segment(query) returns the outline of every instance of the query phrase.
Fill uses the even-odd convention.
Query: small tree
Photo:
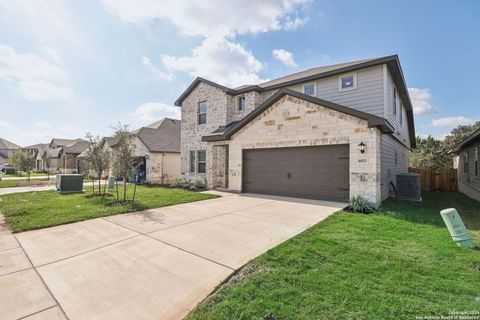
[[[49,181],[50,179],[50,170],[51,160],[50,155],[48,151],[49,150],[44,150],[42,157],[42,160],[44,164],[44,169],[46,166],[47,170],[47,175]]]
[[[33,158],[27,153],[22,152],[20,151],[16,151],[11,158],[11,162],[14,167],[19,171],[25,172],[27,182],[28,181],[30,180],[30,173],[32,169],[33,165]]]
[[[113,159],[113,168],[116,176],[122,178],[123,182],[123,200],[121,201],[124,205],[128,203],[127,192],[127,182],[128,178],[131,174],[134,163],[133,162],[133,158],[135,149],[134,140],[134,135],[128,130],[128,126],[120,123],[114,128],[114,135],[117,139],[117,142],[115,146],[115,151]],[[117,193],[117,201],[120,202],[120,199],[118,197],[118,191]]]
[[[98,136],[94,136],[87,132],[86,137],[90,144],[83,158],[84,162],[88,172],[92,172],[94,177],[98,180],[98,194],[102,194],[101,189],[101,177],[104,171],[108,169],[110,164],[110,154],[107,150],[103,148],[102,139]],[[105,193],[105,187],[104,189],[103,196]]]

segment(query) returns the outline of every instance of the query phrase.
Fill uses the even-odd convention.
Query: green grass
[[[49,179],[32,179],[29,181],[23,180],[0,180],[0,188],[18,187],[29,186],[40,186],[49,184]],[[50,181],[52,183],[54,183],[54,181]]]
[[[105,206],[107,202],[112,201],[114,197],[103,197],[85,198],[91,192],[91,188],[87,188],[87,192],[78,194],[60,194],[55,191],[49,191],[21,193],[0,196],[0,209],[13,232],[17,232],[53,226],[100,217],[116,214],[141,210],[208,199],[217,197],[209,194],[197,193],[181,189],[160,187],[149,187],[137,186],[136,205],[120,206]],[[133,187],[129,186],[129,196],[131,200]]]
[[[25,177],[26,175],[26,173],[22,172],[20,172],[16,174],[0,174],[1,177]],[[31,177],[40,176],[45,176],[49,175],[47,173],[37,172],[31,172],[30,175]],[[50,176],[55,176],[55,174],[50,174]]]
[[[363,215],[339,212],[292,239],[276,247],[249,263],[192,312],[187,319],[380,319],[414,319],[418,316],[435,316],[448,315],[448,311],[480,311],[480,303],[475,300],[480,294],[480,251],[461,248],[452,242],[450,235],[436,217],[439,210],[454,205],[461,212],[468,225],[477,231],[480,215],[479,204],[460,194],[448,194],[426,193],[422,203],[387,201],[378,214]],[[480,239],[475,237],[478,246]]]

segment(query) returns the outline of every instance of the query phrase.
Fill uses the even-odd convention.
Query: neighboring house
[[[32,160],[33,158],[33,167],[34,171],[41,172],[46,172],[46,168],[44,164],[43,158],[42,156],[48,146],[48,144],[39,143],[39,144],[32,145],[22,148],[22,152],[26,153]]]
[[[181,140],[181,175],[188,179],[205,178],[209,187],[226,189],[237,192],[249,192],[341,201],[346,201],[353,196],[362,195],[377,206],[388,197],[396,180],[396,174],[408,171],[408,150],[415,145],[415,136],[412,107],[398,57],[393,56],[384,57],[314,68],[256,85],[248,85],[232,89],[198,77],[174,103],[181,108],[182,121]]]
[[[21,147],[5,139],[1,138],[0,139],[0,165],[3,164],[8,163],[10,158],[11,158],[14,153],[21,148]]]
[[[456,163],[458,178],[458,190],[472,198],[480,201],[480,167],[479,163],[480,141],[480,130],[478,130],[469,136],[453,148],[452,152],[454,155],[454,167]]]
[[[146,127],[133,131],[135,149],[134,153],[135,159],[134,163],[136,168],[134,175],[140,180],[149,183],[153,183],[168,184],[176,182],[180,177],[180,133],[181,128],[180,124],[180,120],[165,118]],[[104,148],[111,150],[112,158],[115,156],[115,148],[118,141],[116,137],[107,137],[103,139]],[[108,175],[113,175],[113,168],[110,168]]]
[[[53,138],[48,147],[47,153],[45,154],[49,156],[50,164],[50,171],[52,172],[68,174],[75,173],[79,173],[81,170],[79,160],[77,157],[86,149],[87,149],[89,144],[88,141],[81,139],[65,139]]]

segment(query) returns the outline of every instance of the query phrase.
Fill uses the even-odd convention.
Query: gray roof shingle
[[[2,138],[0,138],[0,149],[7,149],[14,150],[22,148],[14,143]]]
[[[160,123],[156,129],[150,127],[143,127],[137,130],[136,134],[138,138],[142,141],[150,152],[180,152],[181,121],[174,119],[166,118],[156,123]]]

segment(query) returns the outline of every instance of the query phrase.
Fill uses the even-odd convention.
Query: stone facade
[[[368,128],[367,121],[338,112],[294,97],[285,96],[235,134],[230,141],[219,143],[223,144],[228,143],[228,188],[233,191],[242,192],[242,149],[314,146],[338,144],[350,144],[350,196],[362,195],[378,206],[381,201],[380,176],[380,150],[381,132],[375,128]],[[212,162],[211,173],[222,171],[217,168],[222,159],[217,159]],[[367,145],[365,154],[361,154],[357,146],[362,141]],[[218,142],[211,142],[211,147],[218,146]],[[217,181],[217,176],[210,181]]]

